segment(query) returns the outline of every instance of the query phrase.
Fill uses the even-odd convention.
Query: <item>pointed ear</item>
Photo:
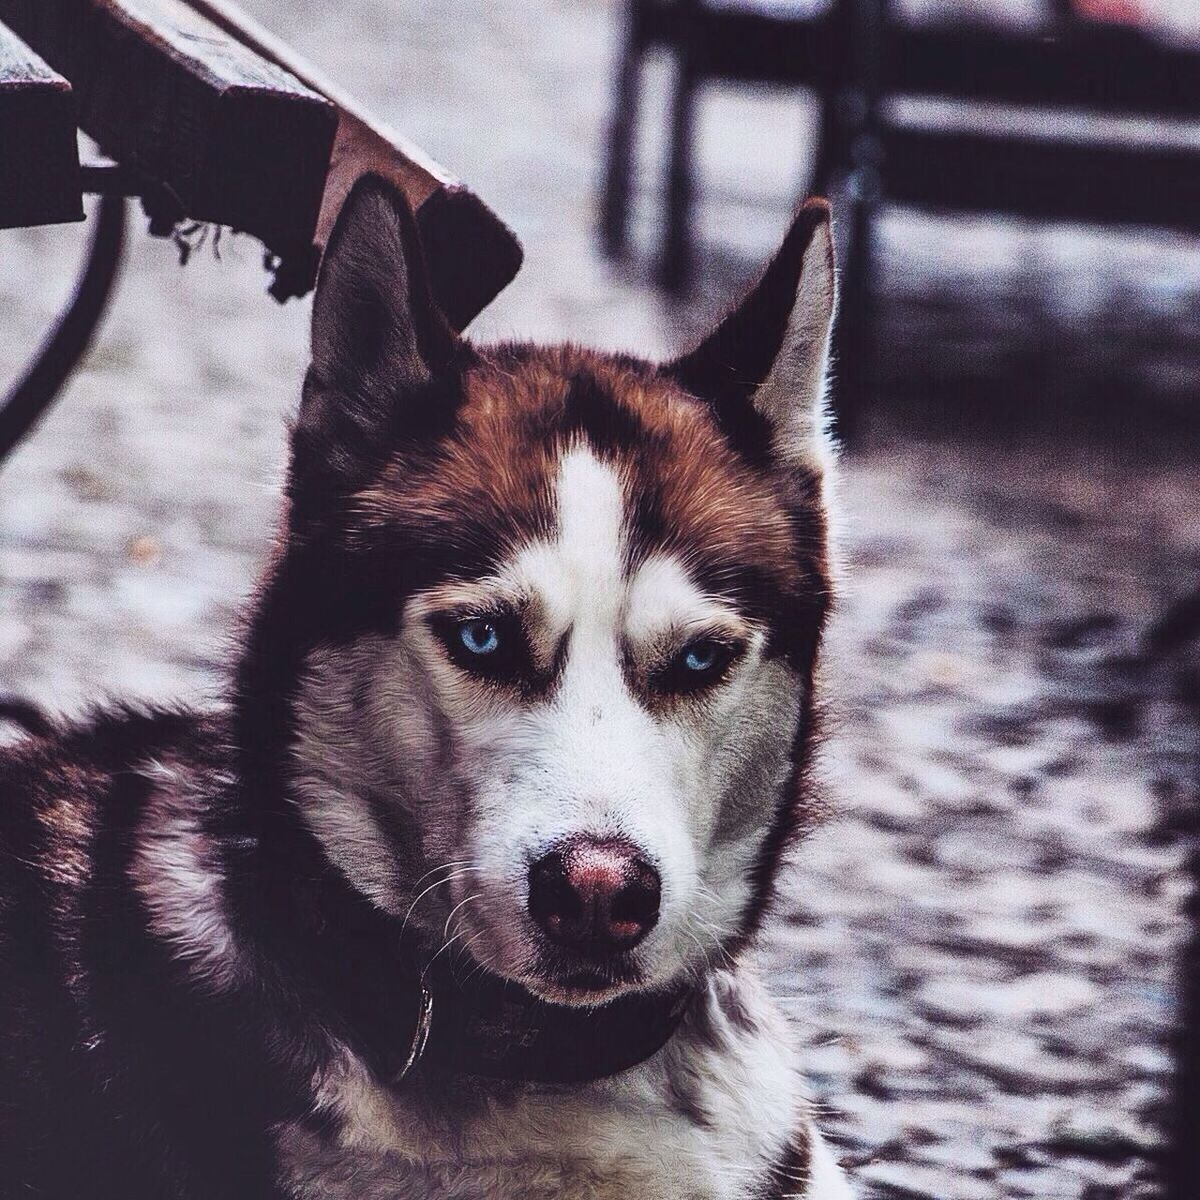
[[[771,457],[800,468],[822,471],[828,459],[825,393],[831,334],[836,304],[836,277],[829,204],[824,200],[810,199],[799,209],[779,251],[743,302],[693,351],[666,368],[692,393],[711,402],[731,441],[750,458]]]
[[[346,200],[325,249],[314,300],[312,328],[312,358],[293,435],[294,471],[351,487],[387,452],[393,431],[416,433],[453,415],[437,404],[435,382],[454,369],[463,344],[432,302],[415,220],[403,196],[390,183],[369,174],[358,181]]]

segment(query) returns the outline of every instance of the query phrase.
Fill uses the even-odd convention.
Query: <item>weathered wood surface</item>
[[[0,228],[81,220],[83,216],[74,106],[70,85],[10,30],[0,24]]]
[[[258,236],[271,251],[290,259],[314,260],[311,249],[338,117],[333,105],[274,63],[263,58],[179,0],[0,0],[0,16],[72,84],[78,99],[78,122],[112,158],[164,185],[186,217],[226,225]]]
[[[286,70],[337,106],[338,128],[316,234],[317,243],[323,246],[343,202],[357,178],[370,171],[390,179],[405,194],[416,214],[428,260],[434,295],[450,321],[461,329],[513,279],[522,262],[522,250],[516,237],[482,201],[416,145],[371,116],[314,67],[242,11],[232,0],[185,0],[196,11],[246,47]]]

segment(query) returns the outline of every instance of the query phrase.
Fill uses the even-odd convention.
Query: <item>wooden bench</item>
[[[674,59],[666,152],[662,247],[658,263],[659,282],[670,291],[687,288],[692,276],[693,209],[695,204],[695,132],[697,100],[705,85],[715,82],[743,83],[812,88],[825,98],[833,95],[845,64],[843,26],[847,15],[838,0],[627,0],[607,145],[600,228],[602,250],[615,259],[626,253],[642,74],[646,58],[653,50],[663,49]]]
[[[32,224],[82,220],[83,216],[74,106],[70,85],[9,30],[0,25],[0,229]]]
[[[263,242],[277,300],[301,295],[312,288],[323,245],[343,200],[362,173],[376,172],[392,179],[412,204],[423,239],[435,298],[453,323],[461,329],[513,278],[522,260],[516,238],[479,198],[421,150],[375,120],[228,0],[0,0],[0,227],[83,219],[82,192],[101,195],[92,243],[74,302],[0,412],[0,462],[44,411],[88,345],[116,279],[123,244],[125,199],[140,197],[154,235],[169,236],[184,222],[210,223],[251,234]],[[107,160],[79,165],[75,143],[75,123],[99,145]]]

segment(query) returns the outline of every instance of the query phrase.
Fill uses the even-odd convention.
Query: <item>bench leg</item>
[[[668,290],[681,293],[690,285],[693,267],[693,244],[695,110],[698,76],[686,43],[680,49],[672,105],[666,195],[666,222],[663,249],[659,272],[660,284]]]
[[[71,373],[87,351],[115,284],[121,260],[125,234],[126,203],[123,196],[105,195],[100,198],[86,261],[72,301],[21,380],[12,389],[0,410],[0,466],[18,443],[42,417]]]
[[[620,258],[626,253],[628,246],[628,225],[633,165],[640,95],[641,69],[646,47],[637,27],[638,22],[633,12],[627,14],[620,61],[618,66],[606,155],[605,179],[601,207],[601,245],[603,253],[610,258]]]
[[[850,169],[846,133],[840,109],[843,102],[841,90],[831,82],[821,85],[816,94],[819,110],[815,149],[807,194],[828,196],[832,193],[838,175]]]

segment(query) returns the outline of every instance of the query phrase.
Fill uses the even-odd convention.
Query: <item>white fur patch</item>
[[[854,1200],[854,1193],[846,1176],[830,1150],[826,1140],[813,1128],[810,1140],[810,1156],[809,1177],[806,1188],[797,1194],[805,1200]]]
[[[531,1086],[473,1095],[452,1109],[452,1119],[426,1103],[380,1086],[348,1051],[320,1084],[323,1108],[340,1117],[336,1131],[324,1136],[299,1123],[279,1130],[282,1181],[301,1200],[621,1200],[751,1200],[794,1137],[806,1135],[814,1150],[810,1180],[794,1194],[807,1200],[845,1200],[849,1195],[839,1170],[817,1136],[790,1060],[786,1030],[753,977],[716,974],[698,1003],[699,1013],[658,1056],[618,1077],[568,1089]],[[737,1023],[723,1015],[721,995],[737,1002],[744,1019]]]
[[[193,784],[171,765],[155,761],[142,770],[155,784],[138,827],[130,874],[135,887],[147,908],[151,932],[172,946],[180,958],[187,962],[198,978],[215,991],[231,989],[247,975],[247,965],[228,918],[223,890],[223,877],[215,845],[201,827]]]

